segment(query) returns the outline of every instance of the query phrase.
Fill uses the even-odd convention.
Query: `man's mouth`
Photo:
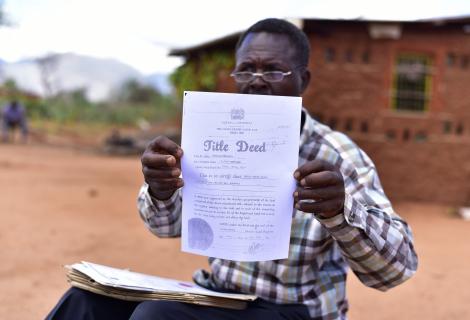
[[[271,90],[267,89],[262,89],[258,90],[254,89],[248,89],[246,93],[250,94],[267,95],[272,95]]]

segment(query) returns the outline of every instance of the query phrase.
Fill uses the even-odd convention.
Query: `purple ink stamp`
[[[206,250],[210,247],[213,241],[213,231],[209,224],[204,220],[200,218],[191,218],[188,222],[188,233],[189,247],[192,249]]]

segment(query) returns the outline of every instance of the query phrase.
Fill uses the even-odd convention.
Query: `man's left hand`
[[[297,209],[306,212],[318,214],[324,218],[328,218],[338,214],[343,211],[344,206],[345,192],[344,181],[341,172],[331,164],[322,160],[314,160],[306,163],[300,167],[295,171],[294,176],[299,185],[294,194],[294,204]]]

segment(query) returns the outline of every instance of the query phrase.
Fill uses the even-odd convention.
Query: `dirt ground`
[[[68,287],[62,265],[85,260],[163,276],[189,280],[194,269],[207,266],[205,258],[180,252],[178,239],[158,239],[145,229],[137,214],[135,197],[142,181],[138,157],[119,158],[62,148],[30,145],[0,145],[0,241],[1,245],[0,282],[0,319],[42,319]],[[384,293],[364,287],[351,273],[348,285],[348,293],[350,301],[349,319],[470,319],[470,258],[469,239],[470,223],[457,218],[448,207],[415,203],[396,203],[395,208],[412,226],[420,259],[418,272],[415,277],[403,285]]]

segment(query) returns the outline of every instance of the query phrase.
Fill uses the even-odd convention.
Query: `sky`
[[[470,15],[470,0],[390,0],[386,1],[374,0],[329,0],[325,1],[311,0],[239,0],[235,1],[199,0],[168,0],[164,1],[150,0],[3,0],[3,6],[12,26],[0,28],[0,59],[13,62],[50,53],[61,53],[70,52],[102,58],[112,58],[130,65],[145,74],[170,72],[181,63],[181,59],[168,57],[168,49],[186,47],[205,42],[246,28],[258,20],[269,17],[287,18],[354,18],[394,20],[408,20],[435,17]]]

